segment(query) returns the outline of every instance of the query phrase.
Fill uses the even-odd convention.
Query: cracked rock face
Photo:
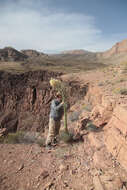
[[[127,111],[126,107],[124,107],[117,105],[113,113],[112,117],[107,126],[107,130],[105,134],[105,139],[106,139],[105,143],[109,152],[111,152],[113,156],[117,159],[124,168],[127,169],[127,164],[126,166],[127,158],[126,156],[127,152],[127,139],[126,141],[127,133],[127,123],[126,119],[127,115]]]

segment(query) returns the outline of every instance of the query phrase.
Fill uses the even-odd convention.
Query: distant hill
[[[72,50],[64,51],[60,53],[60,54],[63,59],[63,55],[65,55],[69,57],[75,56],[76,59],[78,59],[78,57],[79,57],[85,60],[86,62],[86,59],[89,63],[89,61],[96,62],[101,62],[105,64],[112,64],[116,63],[116,64],[121,62],[125,60],[127,60],[127,39],[126,39],[122,41],[117,43],[110,49],[106,51],[102,52],[92,52],[84,50]]]
[[[97,57],[99,61],[100,59],[104,62],[103,63],[113,64],[117,64],[127,60],[127,39],[126,39],[122,41],[117,43],[110,49],[106,51],[100,53],[100,52],[97,53]]]
[[[35,51],[37,50],[28,49],[26,50],[21,50],[21,54],[22,53],[27,56],[30,57],[35,57],[47,55],[41,52]]]
[[[91,52],[81,49],[77,50],[79,49],[74,49],[76,50],[70,50],[61,52],[60,54],[65,54],[78,55],[82,55],[86,54],[91,53]]]
[[[0,49],[0,70],[4,69],[9,70],[9,69],[13,71],[17,66],[17,70],[25,71],[34,70],[41,70],[41,69],[64,72],[74,72],[85,71],[93,69],[102,68],[107,66],[111,64],[118,64],[124,61],[127,61],[127,39],[117,43],[110,49],[104,52],[92,52],[84,50],[74,50],[64,51],[59,54],[46,54],[30,49],[18,51],[15,49],[11,47],[7,47],[2,49]],[[12,67],[9,61],[10,62],[14,62]],[[5,62],[8,62],[9,66],[5,64]]]
[[[23,50],[19,51],[15,49],[12,47],[6,47],[2,49],[0,49],[0,61],[25,61],[31,58],[35,58],[39,57],[39,58],[44,56],[48,56],[46,54],[39,52],[35,50],[30,49],[26,50]]]
[[[2,49],[0,49],[0,61],[23,61],[27,59],[28,57],[29,56],[25,55],[22,53],[11,47],[6,47]]]
[[[71,50],[69,50],[61,52],[60,54],[77,55],[88,55],[92,54],[96,55],[95,54],[99,57],[99,56],[105,58],[110,58],[112,56],[120,54],[126,54],[127,52],[127,39],[126,39],[122,41],[117,43],[110,49],[106,51],[102,52],[96,52],[96,53],[88,51],[81,49],[77,50],[79,49]]]

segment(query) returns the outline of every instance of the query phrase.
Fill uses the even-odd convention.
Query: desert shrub
[[[92,121],[91,121],[89,122],[88,122],[85,129],[89,131],[97,131],[98,129],[96,125],[92,123]]]
[[[4,138],[3,142],[9,144],[14,144],[22,142],[21,141],[24,137],[24,132],[19,131],[15,133],[10,133]]]
[[[73,140],[73,134],[70,132],[66,133],[65,131],[61,131],[60,135],[60,139],[64,142],[67,143],[71,143]]]
[[[114,93],[123,95],[127,95],[127,88],[122,88],[124,89],[118,88],[117,88],[113,90]]]
[[[21,143],[28,144],[35,143],[39,144],[38,139],[38,137],[39,133],[32,132],[18,131],[15,133],[9,133],[7,136],[3,137],[5,136],[0,137],[0,143],[14,144]],[[41,142],[40,143],[41,145]]]

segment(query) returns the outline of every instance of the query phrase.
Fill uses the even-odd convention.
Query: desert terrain
[[[10,46],[0,50],[0,190],[70,190],[127,190],[127,40],[124,40],[116,44],[110,49],[104,52],[90,52],[83,50],[73,50],[61,52],[60,54],[49,55],[35,50],[26,50],[18,51]],[[73,137],[69,143],[65,137],[62,138],[63,120],[61,124],[61,130],[58,144],[55,144],[51,150],[47,150],[45,146],[45,139],[48,132],[48,128],[50,104],[53,97],[53,91],[49,83],[51,78],[57,78],[67,84],[68,88],[68,97],[70,105],[68,112],[68,128]]]

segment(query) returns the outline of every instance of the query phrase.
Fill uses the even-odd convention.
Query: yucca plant
[[[54,90],[55,90],[59,93],[60,93],[62,97],[62,101],[64,102],[64,130],[66,134],[69,134],[67,124],[67,88],[65,84],[61,81],[60,80],[51,78],[50,83],[50,84]]]

